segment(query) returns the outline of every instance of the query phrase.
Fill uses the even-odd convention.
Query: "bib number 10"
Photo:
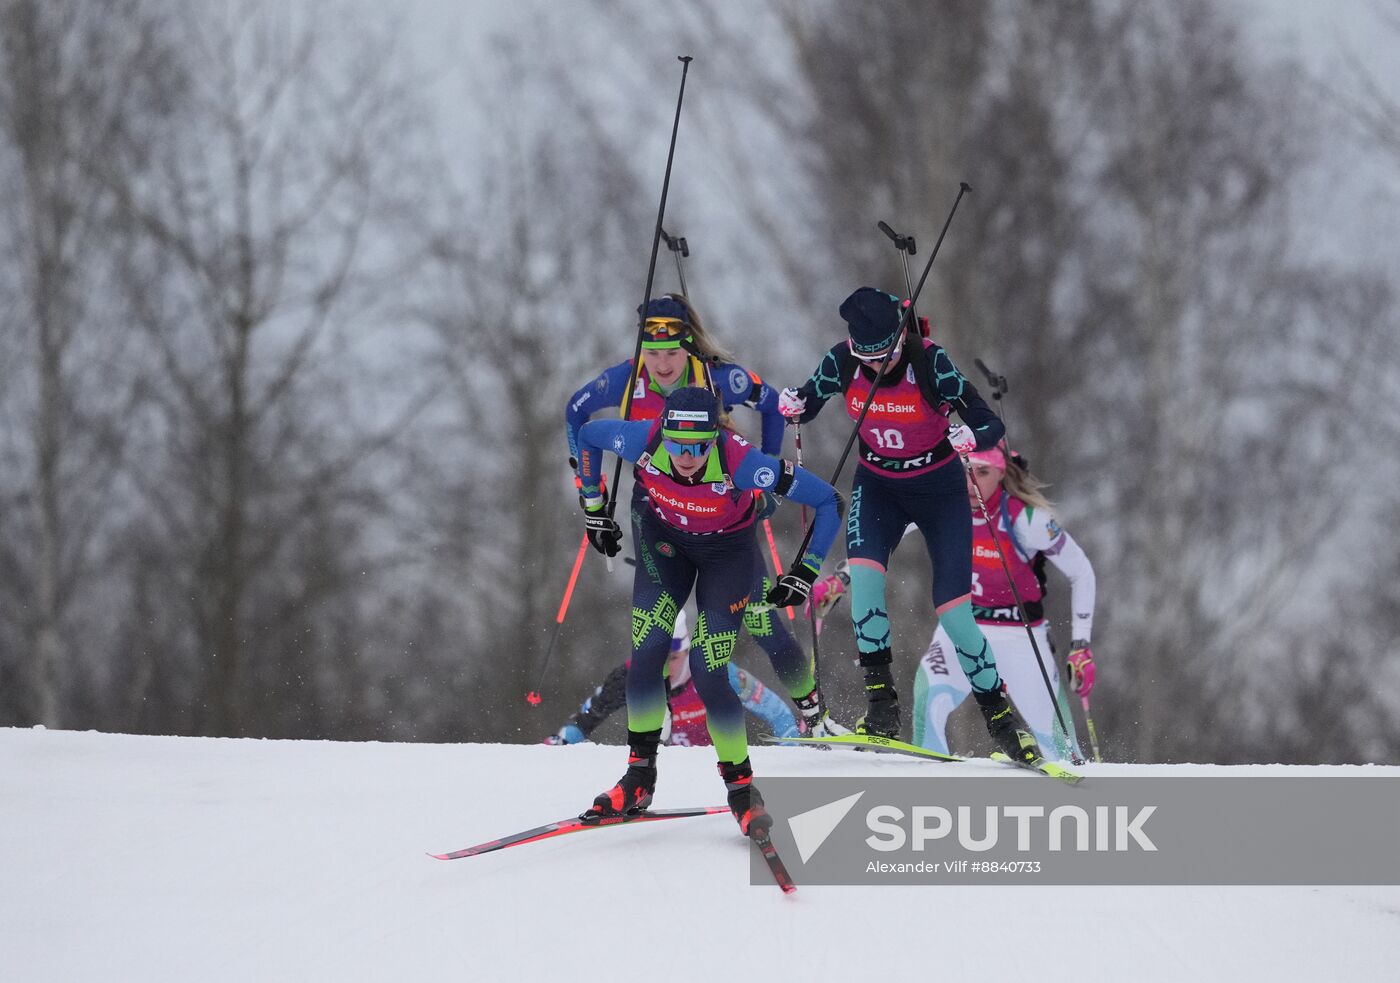
[[[893,428],[886,429],[872,428],[871,432],[878,447],[883,450],[899,450],[905,447],[903,436],[899,429]]]

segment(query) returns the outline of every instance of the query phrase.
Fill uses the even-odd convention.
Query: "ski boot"
[[[818,690],[814,688],[807,696],[798,698],[794,701],[800,712],[799,735],[810,737],[829,737],[852,733],[849,729],[831,719],[822,703]]]
[[[997,689],[986,692],[972,692],[984,718],[989,733],[999,749],[1014,761],[1031,764],[1041,759],[1041,754],[1035,739],[1028,730],[1020,725],[1016,712],[1007,695],[1004,684]]]
[[[771,815],[767,813],[758,790],[752,786],[752,769],[747,756],[743,761],[733,764],[721,761],[717,765],[720,775],[726,786],[728,803],[743,835],[751,837],[765,833],[774,824]]]
[[[592,805],[578,817],[585,823],[595,823],[624,816],[635,815],[645,810],[652,803],[657,775],[656,762],[660,731],[642,732],[629,732],[629,755],[627,771],[613,787],[597,796]]]
[[[891,671],[892,652],[887,648],[874,653],[862,653],[860,659],[864,670],[865,688],[869,702],[868,712],[856,724],[856,734],[898,739],[900,729],[900,719],[898,697]]]

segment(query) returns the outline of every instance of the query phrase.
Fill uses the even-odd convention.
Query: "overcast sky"
[[[490,102],[480,97],[492,72],[493,37],[506,36],[530,49],[531,38],[538,38],[541,52],[569,51],[568,46],[551,43],[574,36],[592,16],[589,4],[578,0],[557,0],[543,5],[531,0],[398,0],[395,8],[402,16],[417,65],[434,81],[430,91],[440,113],[443,144],[459,151],[465,171],[469,168],[474,137],[480,127],[491,125]],[[1386,29],[1377,11],[1390,7],[1400,19],[1400,4],[1392,0],[1234,0],[1227,4],[1240,11],[1262,55],[1297,55],[1315,77],[1349,87],[1351,69],[1360,66],[1400,99],[1400,58],[1395,57],[1396,34]],[[1354,153],[1339,154],[1336,170],[1319,177],[1318,211],[1305,217],[1317,229],[1317,244],[1339,260],[1361,257],[1360,261],[1387,255],[1395,218],[1400,212],[1400,170],[1390,163],[1359,166]],[[640,8],[664,24],[666,5],[656,4]],[[580,60],[579,72],[602,71],[608,68]]]

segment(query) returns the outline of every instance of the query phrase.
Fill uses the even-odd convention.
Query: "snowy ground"
[[[803,887],[792,897],[748,883],[747,847],[727,815],[582,834],[478,858],[443,863],[426,857],[574,813],[621,773],[624,751],[600,746],[406,745],[185,739],[0,729],[0,980],[43,981],[729,979],[1066,981],[1393,979],[1400,962],[1400,888]],[[919,761],[763,747],[753,754],[759,774],[891,775],[929,767]],[[656,807],[722,803],[710,749],[665,748]],[[1222,769],[1101,766],[1092,775]],[[949,766],[973,773],[996,765]]]

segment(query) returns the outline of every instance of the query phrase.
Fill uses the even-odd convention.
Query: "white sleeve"
[[[1096,579],[1091,563],[1082,549],[1062,528],[1052,511],[1026,506],[1018,517],[1015,526],[1016,543],[1022,551],[1031,555],[1042,553],[1069,579],[1071,586],[1072,625],[1071,640],[1091,641],[1096,591]]]
[[[1064,534],[1054,513],[1050,510],[1026,505],[1016,520],[1014,529],[1016,544],[1023,554],[1033,557],[1036,553],[1052,551],[1057,543]]]
[[[1071,586],[1072,626],[1071,640],[1091,641],[1096,592],[1096,578],[1089,559],[1081,547],[1066,532],[1062,532],[1057,547],[1044,551],[1053,564],[1069,579]]]

